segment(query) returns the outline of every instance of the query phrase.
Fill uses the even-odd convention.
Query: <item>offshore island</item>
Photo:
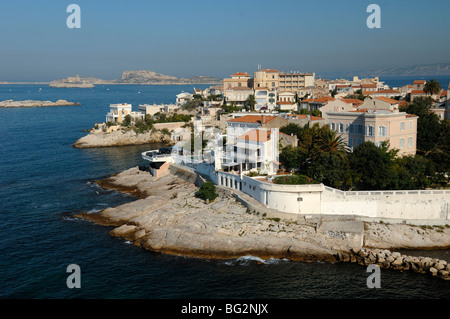
[[[100,147],[163,142],[169,147],[143,153],[142,157],[150,162],[148,166],[132,168],[97,182],[100,186],[134,194],[138,200],[95,213],[83,213],[76,216],[107,226],[114,226],[111,235],[126,239],[143,248],[162,253],[195,257],[226,259],[251,255],[262,259],[281,258],[298,261],[348,262],[430,274],[450,281],[450,265],[443,259],[404,255],[392,250],[411,249],[415,250],[448,249],[450,245],[448,170],[448,118],[450,114],[448,90],[443,90],[434,80],[418,81],[400,88],[390,88],[378,79],[329,80],[315,79],[315,74],[287,73],[272,69],[257,69],[254,78],[246,72],[235,73],[220,86],[180,93],[174,105],[139,105],[139,111],[133,111],[130,103],[111,104],[105,122],[97,124],[88,135],[75,142],[74,147]],[[422,152],[424,146],[418,138],[424,128],[420,118],[431,118],[440,129],[428,151]],[[180,150],[195,145],[195,133],[211,135],[206,143],[200,143],[200,154],[210,159],[197,158],[198,153],[184,154]],[[419,162],[424,166],[433,164],[433,171],[406,173]],[[370,163],[379,160],[385,163],[383,167]],[[290,89],[285,85],[289,78],[291,82]]]
[[[0,107],[5,108],[20,108],[25,107],[23,108],[30,107],[47,107],[64,106],[81,105],[80,103],[76,102],[71,102],[64,100],[58,100],[54,102],[52,101],[44,101],[30,100],[18,101],[10,100],[6,100],[4,101],[0,101]]]

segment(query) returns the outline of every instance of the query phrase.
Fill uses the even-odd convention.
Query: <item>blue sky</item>
[[[108,79],[120,78],[123,70],[151,70],[180,77],[199,75],[226,77],[238,71],[255,72],[259,63],[264,68],[275,68],[286,71],[294,70],[306,72],[327,73],[353,72],[381,68],[433,63],[450,63],[450,18],[450,0],[409,1],[397,0],[321,0],[315,1],[293,0],[239,0],[141,1],[61,0],[1,0],[0,5],[0,81],[48,81],[77,74]],[[66,27],[67,7],[72,2],[81,7],[81,29],[70,29]],[[371,2],[381,6],[381,29],[368,29],[366,8]]]

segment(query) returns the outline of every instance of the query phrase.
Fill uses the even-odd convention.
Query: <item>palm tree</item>
[[[439,94],[441,91],[441,84],[437,81],[433,79],[432,78],[429,82],[428,80],[424,86],[424,89],[423,89],[425,93],[429,93],[431,95],[435,94]]]
[[[252,111],[253,111],[256,103],[255,96],[251,94],[250,94],[247,99],[245,103],[249,110]]]
[[[349,151],[348,145],[345,142],[341,135],[337,135],[337,132],[329,129],[325,129],[320,131],[317,140],[315,141],[315,145],[314,158],[317,158],[325,154],[329,154],[333,153],[341,156],[345,156]]]

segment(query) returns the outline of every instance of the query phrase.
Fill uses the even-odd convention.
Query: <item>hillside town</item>
[[[131,104],[111,104],[104,123],[97,125],[94,131],[107,133],[133,129],[136,135],[148,131],[165,136],[171,147],[142,152],[142,158],[149,162],[148,168],[153,176],[158,178],[168,173],[171,166],[192,170],[217,185],[245,193],[268,209],[287,214],[328,214],[345,215],[349,214],[377,218],[444,221],[448,219],[448,190],[438,191],[448,187],[448,120],[450,116],[449,86],[445,91],[436,80],[418,80],[402,87],[389,87],[377,77],[329,80],[317,78],[314,73],[287,72],[259,68],[252,76],[245,72],[238,72],[223,80],[223,85],[215,85],[205,89],[194,88],[192,92],[182,92],[176,95],[175,103],[162,105],[141,104],[134,111]]]
[[[276,121],[277,125],[269,127],[278,129],[289,123],[301,125],[318,123],[322,126],[326,125],[341,136],[350,150],[368,140],[380,146],[382,142],[388,142],[390,147],[399,150],[398,155],[416,155],[418,116],[404,111],[407,105],[421,98],[430,98],[432,102],[430,110],[436,114],[440,120],[450,119],[450,89],[442,89],[440,85],[436,86],[436,81],[427,87],[426,80],[418,80],[402,87],[390,87],[376,77],[360,79],[356,76],[351,80],[341,79],[330,80],[317,78],[314,73],[284,72],[273,69],[259,69],[252,76],[245,72],[238,72],[223,80],[223,85],[215,85],[205,89],[194,88],[193,92],[182,92],[176,96],[175,104],[155,105],[143,104],[138,106],[138,110],[133,111],[131,104],[112,104],[106,118],[108,124],[108,131],[114,130],[114,124],[121,124],[128,114],[131,125],[148,117],[157,118],[161,115],[165,118],[173,114],[191,114],[191,121],[201,121],[203,129],[219,128],[223,133],[230,134],[228,127],[238,120],[242,123],[246,120],[256,122],[261,118],[268,119],[266,124],[276,117],[281,118]],[[186,123],[180,122],[178,126],[174,123],[168,124],[168,129],[172,132],[171,139],[176,142],[182,139],[181,129]]]

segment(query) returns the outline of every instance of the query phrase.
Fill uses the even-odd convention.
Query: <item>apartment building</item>
[[[254,88],[265,87],[273,89],[277,89],[281,92],[295,92],[301,97],[305,96],[308,92],[307,88],[314,86],[315,78],[315,73],[307,73],[293,72],[287,73],[274,69],[262,69],[254,72]]]

